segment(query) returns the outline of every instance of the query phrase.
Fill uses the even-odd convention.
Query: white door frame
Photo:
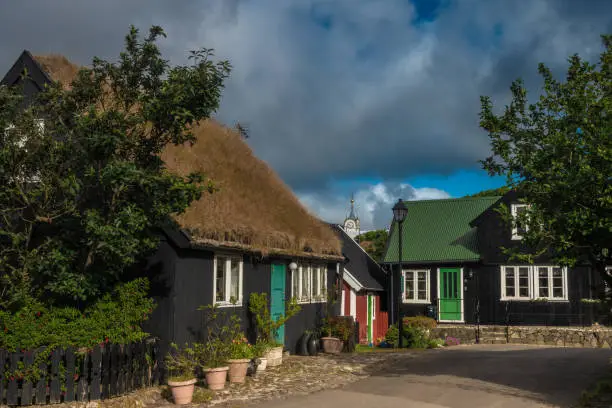
[[[437,311],[438,322],[445,323],[465,323],[464,310],[464,301],[465,303],[464,294],[464,268],[459,266],[460,272],[460,288],[461,316],[461,320],[444,320],[440,319],[440,284],[440,266],[437,269],[437,297],[438,305],[436,305]],[[443,268],[458,268],[456,267],[448,266]]]

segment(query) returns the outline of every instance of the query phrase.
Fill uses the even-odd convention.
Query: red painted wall
[[[347,283],[343,283],[344,301],[344,308],[343,315],[346,316],[350,316],[350,288]]]

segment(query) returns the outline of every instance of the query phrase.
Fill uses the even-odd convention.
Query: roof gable
[[[352,238],[347,234],[341,226],[333,224],[331,226],[337,231],[342,243],[342,251],[345,258],[345,263],[344,268],[359,284],[363,289],[380,291],[384,290],[384,286],[385,274],[380,265]]]
[[[481,214],[501,198],[496,197],[485,197],[450,199],[414,201],[405,202],[408,212],[402,227],[402,256],[403,262],[416,263],[423,263],[445,261],[476,261],[480,259],[477,239],[476,228],[470,226],[470,222]],[[391,230],[384,261],[386,263],[398,262],[398,229],[395,224]]]
[[[34,84],[39,91],[43,90],[46,84],[52,83],[51,79],[42,67],[31,54],[28,50],[24,50],[12,66],[0,81],[0,84],[10,86],[18,85],[22,79],[22,75],[27,71],[27,77],[30,82]]]

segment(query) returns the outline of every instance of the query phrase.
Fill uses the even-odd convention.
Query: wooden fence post
[[[90,377],[89,366],[90,353],[88,350],[84,355],[81,364],[81,370],[77,387],[77,401],[88,401],[88,386]]]
[[[91,369],[90,394],[90,400],[99,400],[101,396],[101,376],[102,354],[102,350],[100,346],[96,346],[93,350],[91,357]]]
[[[52,351],[51,356],[51,369],[50,394],[50,403],[56,403],[60,402],[61,394],[59,374],[59,369],[60,361],[62,358],[63,350],[61,349],[57,348]]]
[[[18,364],[21,359],[21,353],[17,352],[11,354],[10,359],[10,376],[8,380],[8,386],[6,399],[8,405],[17,405],[18,399],[18,379],[14,376],[14,372],[18,369]]]
[[[102,383],[101,398],[104,399],[109,398],[110,394],[111,361],[111,357],[112,345],[106,344],[103,350],[102,359],[102,366],[101,370],[102,378]]]
[[[70,402],[75,401],[75,389],[74,384],[75,378],[75,351],[73,347],[68,347],[65,351],[65,358],[66,362],[65,373],[65,387],[66,389],[64,397],[64,402]]]
[[[21,395],[21,399],[20,404],[23,406],[32,404],[33,390],[32,381],[24,379],[22,385]],[[26,351],[24,354],[24,370],[27,374],[29,368],[33,367],[34,359],[33,351]]]
[[[36,395],[35,397],[37,405],[43,405],[47,403],[47,384],[49,367],[48,365],[48,361],[44,360],[40,362],[38,367],[40,372],[40,376],[37,383],[36,388]],[[45,347],[42,347],[36,350],[36,356],[47,351]]]
[[[8,352],[0,349],[0,405],[4,404],[5,402],[5,397],[4,399],[5,393],[5,369],[6,361],[8,358]]]

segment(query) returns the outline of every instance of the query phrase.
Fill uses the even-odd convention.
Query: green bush
[[[430,330],[437,327],[437,323],[435,319],[429,317],[423,316],[416,316],[412,317],[405,317],[403,320],[403,325],[406,327],[410,327],[419,328],[425,330]]]
[[[403,328],[403,336],[405,340],[405,347],[410,348],[428,348],[429,344],[429,339],[425,332],[422,328],[408,326]]]
[[[125,344],[140,341],[149,335],[141,329],[141,323],[147,320],[154,307],[154,301],[147,296],[149,284],[147,279],[142,278],[116,286],[114,292],[106,295],[91,306],[83,311],[70,307],[49,307],[37,302],[30,302],[15,312],[0,311],[0,348],[11,351],[24,350],[31,350],[44,346],[50,348],[70,346],[89,349],[96,345],[106,343]]]
[[[399,331],[397,326],[393,325],[394,326],[389,327],[386,333],[385,338],[386,343],[394,347],[397,347],[399,338]]]

